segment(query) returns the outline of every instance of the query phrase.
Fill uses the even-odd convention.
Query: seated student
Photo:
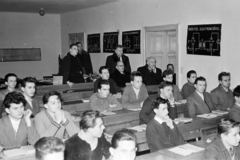
[[[107,160],[134,160],[136,156],[137,144],[137,139],[135,135],[132,131],[125,129],[115,132],[112,138],[111,142],[111,146],[109,150],[111,154],[111,157]]]
[[[30,117],[32,113],[31,110],[27,109],[28,110],[24,111],[24,106],[26,105],[26,101],[22,93],[18,92],[12,92],[7,94],[3,102],[5,109],[6,113],[9,115],[0,119],[0,144],[6,149],[18,148],[22,146],[24,146],[28,144],[33,145],[40,137],[32,122]]]
[[[122,61],[118,61],[116,64],[116,69],[110,76],[116,83],[119,87],[125,87],[126,85],[126,83],[130,83],[130,73],[126,71],[124,71],[124,63]]]
[[[30,109],[32,112],[32,117],[34,117],[40,110],[40,108],[38,102],[34,97],[33,99],[36,89],[36,79],[31,77],[27,77],[23,79],[21,83],[21,89],[25,98],[27,102],[26,107],[25,105],[25,110]]]
[[[142,106],[144,101],[148,96],[148,92],[145,86],[142,82],[142,76],[140,72],[136,71],[135,71],[131,73],[130,77],[131,81],[131,85],[126,86],[123,93],[122,100],[123,107],[129,109],[135,109],[139,108],[139,110]]]
[[[220,83],[218,87],[217,87],[211,91],[211,95],[213,104],[218,110],[228,110],[233,107],[235,101],[233,95],[233,94],[230,88],[230,73],[225,72],[221,72],[218,76],[219,83]]]
[[[6,89],[0,91],[0,118],[2,118],[2,113],[4,112],[4,108],[3,103],[2,105],[4,99],[7,94],[14,91],[19,91],[16,89],[15,88],[17,84],[17,75],[13,73],[9,73],[5,76],[4,80],[7,87]]]
[[[172,89],[173,91],[172,83],[171,83],[167,81],[163,81],[165,82],[161,82],[159,88],[159,93],[161,94],[154,96],[150,96],[144,101],[143,106],[140,112],[140,124],[146,124],[154,118],[155,114],[151,106],[152,106],[152,104],[156,99],[160,97],[168,101],[168,108],[169,116],[172,120],[173,119],[177,118],[177,110],[174,103],[174,98],[172,95]]]
[[[167,70],[172,70],[173,74],[173,80],[172,82],[175,86],[176,84],[176,73],[174,73],[174,68],[173,64],[168,64],[167,66]]]
[[[240,132],[239,126],[239,122],[236,122],[232,120],[226,119],[222,119],[218,126],[217,127],[219,137],[212,142],[209,146],[207,146],[204,152],[202,159],[205,160],[236,160],[240,159],[240,148],[239,144],[240,138],[239,132]]]
[[[90,106],[92,110],[96,110],[100,112],[107,111],[121,110],[122,108],[122,104],[120,104],[118,100],[110,93],[109,92],[110,88],[110,84],[109,81],[105,80],[101,80],[98,84],[98,92],[94,93],[90,98]]]
[[[185,143],[185,142],[177,126],[174,121],[168,117],[168,111],[167,100],[160,97],[152,104],[152,108],[156,115],[155,116],[147,125],[146,132],[146,137],[147,143],[151,152],[154,152],[159,150],[176,146],[180,145]]]
[[[102,66],[99,68],[99,72],[101,77],[94,82],[94,92],[97,92],[98,90],[98,83],[102,80],[108,80],[110,84],[110,93],[113,94],[115,98],[119,98],[123,97],[121,95],[122,90],[118,87],[114,80],[113,81],[110,77],[109,79],[109,70],[106,66]]]
[[[182,95],[184,99],[187,99],[195,90],[194,84],[197,77],[197,75],[196,71],[192,70],[190,70],[189,72],[188,70],[187,77],[188,82],[183,85],[182,90]]]
[[[61,110],[62,104],[62,99],[60,93],[59,93],[55,91],[51,91],[46,93],[45,93],[43,97],[43,102],[44,106],[46,109],[42,111],[35,116],[35,125],[38,132],[41,137],[57,137],[63,139],[64,135],[65,131],[69,136],[75,135],[74,134],[79,132],[79,128],[75,125],[72,119],[72,116],[66,111]]]
[[[102,160],[102,159],[104,155],[105,159],[109,158],[110,156],[109,147],[110,149],[110,144],[105,138],[103,131],[105,127],[103,123],[103,121],[100,115],[100,112],[96,111],[89,110],[84,112],[81,118],[80,125],[80,132],[74,135],[67,140],[65,142],[66,151],[65,154],[65,160]]]
[[[195,86],[196,90],[187,98],[187,102],[188,110],[190,117],[194,117],[198,115],[206,113],[210,113],[213,110],[215,110],[215,108],[212,103],[211,97],[209,93],[205,91],[207,83],[205,78],[203,77],[199,77],[197,78],[196,78],[194,86]]]
[[[183,100],[181,93],[177,85],[173,84],[173,72],[170,68],[169,70],[165,70],[163,73],[163,80],[166,81],[171,82],[173,85],[173,92],[174,100],[177,101],[181,102],[182,103],[186,103],[186,100]]]
[[[54,137],[44,137],[40,139],[34,144],[35,152],[35,154],[36,160],[64,160],[64,153],[65,147],[63,141],[61,139]]]
[[[156,67],[156,59],[153,57],[148,57],[146,60],[146,65],[142,67],[140,67],[137,69],[140,73],[141,72],[143,79],[143,83],[146,85],[155,85],[159,84],[163,81],[162,76],[162,71],[161,69]]]
[[[238,85],[233,91],[234,99],[235,97],[235,102],[234,106],[230,109],[229,114],[229,118],[232,119],[237,122],[240,122],[240,85]]]

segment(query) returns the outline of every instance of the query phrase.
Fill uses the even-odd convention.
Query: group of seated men
[[[38,104],[34,97],[36,89],[36,80],[30,77],[24,78],[21,83],[21,90],[15,89],[17,82],[17,75],[8,73],[5,77],[5,82],[7,89],[0,92],[1,112],[0,127],[0,145],[5,149],[17,148],[29,144],[41,148],[38,144],[44,145],[42,141],[48,142],[44,137],[53,137],[61,139],[68,138],[59,150],[61,152],[65,150],[65,160],[89,159],[100,160],[103,156],[107,159],[116,160],[120,159],[133,160],[136,155],[136,137],[130,130],[122,130],[115,133],[110,144],[106,139],[103,133],[105,127],[101,116],[101,112],[121,110],[122,108],[129,109],[140,109],[140,124],[147,124],[146,135],[147,143],[151,152],[179,145],[186,143],[173,120],[178,117],[178,104],[187,105],[187,116],[194,117],[200,114],[209,113],[214,110],[229,110],[229,118],[234,120],[223,119],[218,126],[219,138],[210,145],[205,151],[204,156],[219,159],[229,159],[229,156],[240,157],[239,147],[238,146],[240,139],[239,133],[240,111],[240,86],[237,86],[232,92],[230,88],[230,73],[222,72],[218,75],[219,86],[212,90],[210,94],[206,92],[206,79],[203,77],[197,77],[197,72],[192,70],[187,73],[187,78],[188,82],[183,86],[181,91],[174,81],[175,73],[172,65],[162,73],[161,69],[156,67],[156,59],[152,57],[147,58],[146,62],[146,66],[139,67],[138,70],[128,74],[131,69],[128,57],[122,54],[122,47],[118,46],[114,54],[108,57],[106,64],[114,67],[101,66],[99,70],[100,78],[94,82],[94,93],[90,98],[90,104],[91,110],[85,111],[82,116],[78,126],[76,126],[70,114],[66,111],[62,111],[62,99],[60,93],[53,91],[48,92],[44,94],[43,99],[44,109],[40,109]],[[149,96],[145,85],[154,85],[159,86],[159,94],[154,96]],[[123,77],[124,82],[115,83],[119,80],[119,73],[128,76],[130,81],[125,81]],[[73,82],[66,78],[66,81],[70,86],[78,82]],[[223,152],[219,153],[219,146],[222,150],[225,146],[227,153]],[[47,155],[41,156],[36,153],[36,157],[43,159]],[[78,52],[73,45],[70,51]],[[75,75],[70,73],[71,79],[76,79]],[[77,67],[78,59],[76,62],[73,66]],[[128,66],[126,71],[124,65]],[[63,156],[62,153],[57,156]]]

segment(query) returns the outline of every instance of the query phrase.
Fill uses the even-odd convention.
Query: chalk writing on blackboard
[[[89,34],[88,37],[88,52],[91,53],[99,53],[101,52],[100,43],[100,33],[98,34]]]
[[[106,32],[108,33],[104,33],[103,40],[103,52],[107,53],[111,53],[115,51],[115,48],[118,44],[118,37],[119,33],[117,32]]]
[[[198,55],[218,56],[220,56],[220,52],[221,32],[221,24],[210,24],[208,25],[190,25],[188,26],[187,45],[187,54]]]
[[[141,36],[141,32],[140,30],[137,30],[133,31],[127,31],[122,33],[122,43],[124,48],[123,51],[124,53],[135,54],[140,54],[141,52],[140,50],[141,46],[140,48],[141,40],[140,42]]]

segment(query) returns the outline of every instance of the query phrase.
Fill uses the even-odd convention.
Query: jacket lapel
[[[8,139],[11,144],[11,146],[15,146],[15,141],[16,137],[15,136],[15,132],[13,128],[12,124],[8,116],[7,115],[4,119],[5,131],[6,138],[8,138]]]
[[[204,100],[201,98],[199,94],[195,91],[194,93],[193,93],[196,100],[197,101],[202,104],[205,104]],[[205,97],[204,96],[204,98],[205,98]]]
[[[17,144],[21,145],[23,140],[24,137],[25,139],[26,131],[26,127],[25,120],[22,118],[20,123],[18,129],[16,136],[16,144]]]

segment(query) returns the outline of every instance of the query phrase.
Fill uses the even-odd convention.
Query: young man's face
[[[64,152],[54,152],[52,153],[51,153],[44,155],[42,159],[40,160],[64,160]]]
[[[118,62],[116,67],[119,72],[123,72],[124,70],[124,63],[120,61]]]
[[[16,87],[17,82],[17,78],[14,76],[10,76],[9,78],[8,76],[8,81],[4,83],[10,88],[13,89]]]
[[[197,91],[201,93],[203,93],[205,91],[206,87],[206,81],[197,81],[197,84],[194,85]]]
[[[168,117],[168,112],[169,114],[168,109],[167,103],[164,104],[160,104],[158,109],[154,109],[155,114],[159,117],[163,119],[166,119],[164,118]]]
[[[173,93],[173,87],[171,86],[167,86],[165,87],[161,89],[160,88],[160,93],[161,97],[167,99],[171,97]]]
[[[77,46],[74,45],[74,47],[73,45],[71,49],[70,47],[70,54],[74,56],[76,56],[78,52],[78,50]]]
[[[168,75],[162,79],[164,79],[164,81],[166,81],[171,82],[172,84],[173,80],[173,75],[171,74],[169,75]]]
[[[123,48],[117,48],[115,51],[115,52],[119,57],[122,56],[123,52]]]
[[[101,79],[108,80],[109,78],[109,70],[107,69],[103,69],[101,74],[99,75],[103,78]]]
[[[197,77],[197,74],[193,73],[190,75],[190,78],[187,78],[188,82],[192,84],[194,84]]]
[[[10,117],[16,120],[17,120],[21,119],[24,113],[24,108],[23,103],[18,104],[12,103],[11,103],[9,108],[7,108],[5,109],[7,113],[8,113]]]
[[[239,145],[240,137],[239,133],[240,131],[239,127],[233,127],[235,128],[231,128],[228,133],[224,134],[221,134],[221,137],[225,143],[229,146],[234,147],[232,146],[237,146]]]
[[[230,76],[222,76],[222,79],[223,80],[219,81],[222,86],[226,88],[229,88],[231,83],[230,79],[231,81]]]
[[[135,76],[134,79],[134,81],[131,81],[131,85],[132,84],[134,88],[139,89],[141,88],[142,84],[142,77],[138,76]]]
[[[101,137],[103,132],[105,128],[105,126],[104,126],[102,118],[97,118],[96,121],[96,125],[92,128],[90,128],[88,129],[92,136],[98,138],[100,138]]]
[[[130,140],[121,140],[117,142],[118,144],[117,148],[113,149],[115,148],[110,148],[110,152],[113,158],[113,160],[134,160],[136,156],[136,145],[134,141]]]
[[[56,95],[52,95],[54,96],[50,96],[47,103],[44,105],[46,109],[48,109],[50,112],[55,113],[60,110],[61,110],[61,102],[58,96]]]
[[[101,84],[101,89],[98,89],[98,91],[101,97],[103,98],[107,98],[108,95],[110,91],[110,85],[103,84],[102,86]]]
[[[35,83],[30,82],[26,82],[26,86],[25,87],[21,87],[21,88],[25,95],[29,97],[33,97],[35,93]]]

